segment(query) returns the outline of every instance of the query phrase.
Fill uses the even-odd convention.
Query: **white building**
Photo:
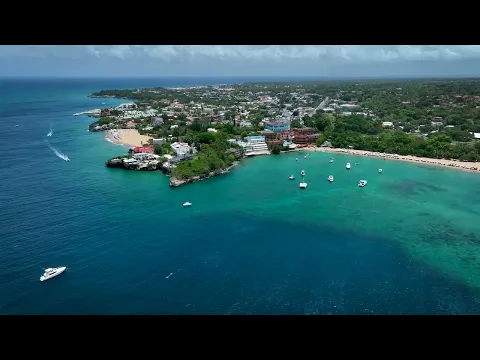
[[[387,127],[391,127],[393,126],[393,122],[382,122],[382,127],[386,128]]]
[[[159,139],[152,139],[151,142],[153,145],[162,145],[166,140],[165,138],[161,138]]]
[[[171,146],[172,150],[178,155],[176,156],[184,155],[189,153],[191,149],[189,145],[186,143],[179,142],[175,142],[171,144]]]
[[[137,108],[137,105],[134,103],[123,103],[125,104],[121,104],[114,109],[118,110],[131,109]]]
[[[244,149],[246,153],[254,151],[253,150],[252,145],[250,143],[241,141],[240,140],[235,142]]]
[[[209,128],[208,127],[207,132],[216,133],[217,131],[218,130],[213,128]]]
[[[251,147],[253,152],[259,152],[268,151],[268,147],[265,141],[265,137],[263,136],[249,136],[247,137],[248,143]]]

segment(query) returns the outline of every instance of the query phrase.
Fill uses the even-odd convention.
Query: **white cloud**
[[[480,45],[472,45],[364,45],[269,45],[265,46],[257,45],[161,45],[157,46],[147,45],[129,45],[43,46],[39,45],[25,46],[0,46],[0,58],[47,58],[51,57],[60,58],[79,58],[87,56],[102,58],[112,58],[125,59],[130,57],[151,58],[167,62],[182,60],[194,62],[208,59],[217,61],[248,60],[259,61],[264,60],[281,62],[285,60],[306,60],[320,62],[385,62],[407,60],[445,60],[468,59],[480,59]]]

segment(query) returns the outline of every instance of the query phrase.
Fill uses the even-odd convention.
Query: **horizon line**
[[[104,75],[80,76],[70,75],[66,76],[56,75],[0,75],[0,79],[73,79],[77,80],[82,79],[163,79],[168,78],[181,79],[179,78],[190,79],[190,78],[199,79],[240,78],[257,78],[280,79],[292,78],[315,79],[334,79],[343,80],[370,79],[374,80],[377,79],[381,80],[396,79],[455,79],[466,78],[475,79],[480,78],[480,75],[439,75],[435,76],[431,75],[414,75],[396,76],[392,75],[386,76],[330,76],[308,75],[156,75],[152,76],[146,75],[114,75]]]

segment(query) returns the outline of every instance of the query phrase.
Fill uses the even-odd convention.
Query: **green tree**
[[[163,150],[161,146],[157,145],[155,145],[154,148],[154,153],[157,155],[161,155],[163,154]]]
[[[272,149],[271,153],[276,155],[280,154],[281,150],[282,149],[278,146],[274,146]]]

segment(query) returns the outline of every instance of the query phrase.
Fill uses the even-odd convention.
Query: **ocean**
[[[103,134],[86,131],[92,119],[84,116],[74,117],[73,113],[116,105],[125,101],[114,99],[91,99],[86,96],[101,89],[236,83],[258,79],[6,79],[0,80],[0,183],[0,314],[476,314],[480,312],[480,200],[479,175],[431,166],[335,154],[335,163],[329,164],[330,154],[313,153],[306,159],[299,153],[246,159],[229,174],[175,189],[169,188],[167,177],[159,172],[131,172],[104,167],[105,160],[125,152],[126,148],[106,142]],[[44,269],[64,265],[68,269],[61,276],[43,283],[38,280]],[[302,168],[306,171],[307,190],[299,190],[298,185]],[[72,161],[66,162],[56,156],[52,148],[68,156]],[[361,178],[369,181],[365,188],[356,187]],[[185,201],[193,202],[193,207],[182,208]],[[336,178],[333,183],[326,182],[330,173]],[[345,170],[346,161],[353,163],[350,171]],[[291,173],[298,178],[293,181],[287,180]]]

